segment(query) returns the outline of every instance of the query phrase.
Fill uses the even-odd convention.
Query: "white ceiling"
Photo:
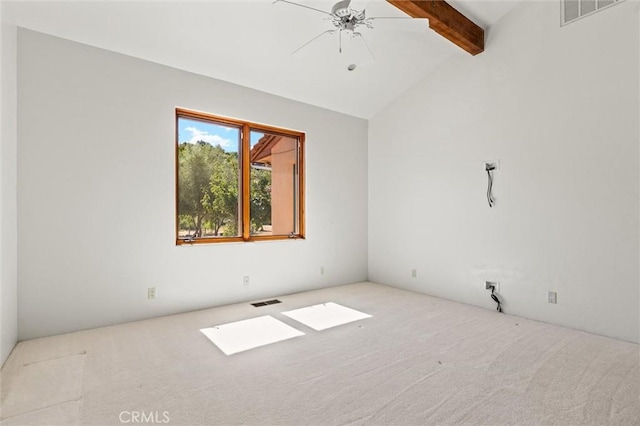
[[[84,1],[71,2],[47,1],[43,2],[21,1],[2,3],[2,20],[30,29],[223,80],[359,117],[369,118],[451,56],[468,54],[429,29],[427,20],[374,20],[375,28],[362,31],[376,59],[371,58],[360,39],[345,40],[343,53],[339,54],[337,36],[325,35],[294,55],[290,52],[332,26],[321,13],[284,3],[272,4],[272,0],[199,1],[125,1]],[[481,26],[488,27],[513,8],[519,2],[508,0],[458,0],[449,2]],[[402,12],[383,0],[353,0],[351,6],[359,10],[365,8],[368,16],[403,16]],[[334,1],[299,1],[304,4],[329,11]],[[358,64],[355,72],[346,71],[350,63]]]

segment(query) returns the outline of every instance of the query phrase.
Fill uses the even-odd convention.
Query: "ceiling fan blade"
[[[358,32],[354,32],[353,34],[355,37],[359,37],[364,43],[367,49],[367,50],[371,57],[374,62],[375,60],[375,56],[369,46],[368,43],[365,38],[364,35]]]
[[[276,0],[271,4],[279,3],[277,2],[282,2],[301,7],[315,11],[331,16],[332,15],[328,12],[315,8],[305,5],[286,0]]]
[[[321,33],[320,34],[301,46],[292,52],[291,55],[293,55],[322,36],[329,33],[330,34],[336,33],[334,32],[337,30],[328,30]]]
[[[428,20],[428,18],[417,18],[406,16],[402,16],[404,17],[370,17],[365,20],[370,20],[389,19],[401,19],[420,20]]]
[[[374,28],[373,23],[373,21],[378,20],[378,21],[383,20],[425,20],[429,21],[428,20],[427,18],[414,18],[406,16],[407,17],[371,17],[364,20],[363,22],[366,27],[372,29]]]

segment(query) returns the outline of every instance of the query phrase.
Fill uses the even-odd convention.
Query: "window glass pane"
[[[239,166],[240,128],[184,117],[178,117],[178,238],[186,240],[197,238],[214,238],[239,236],[241,233],[239,223],[239,207],[240,179]]]
[[[298,142],[296,138],[252,130],[250,134],[250,161],[251,165],[250,176],[250,201],[251,235],[289,235],[298,233]]]

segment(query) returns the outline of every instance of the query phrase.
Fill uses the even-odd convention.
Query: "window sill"
[[[231,237],[209,238],[196,239],[191,241],[185,240],[176,240],[176,246],[210,245],[225,243],[244,243],[259,242],[290,241],[305,240],[304,236],[297,235],[293,237],[287,236],[261,236],[251,237],[246,240],[241,237]]]

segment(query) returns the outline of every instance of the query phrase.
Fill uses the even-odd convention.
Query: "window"
[[[176,244],[183,244],[304,238],[304,133],[181,109],[176,109]]]

